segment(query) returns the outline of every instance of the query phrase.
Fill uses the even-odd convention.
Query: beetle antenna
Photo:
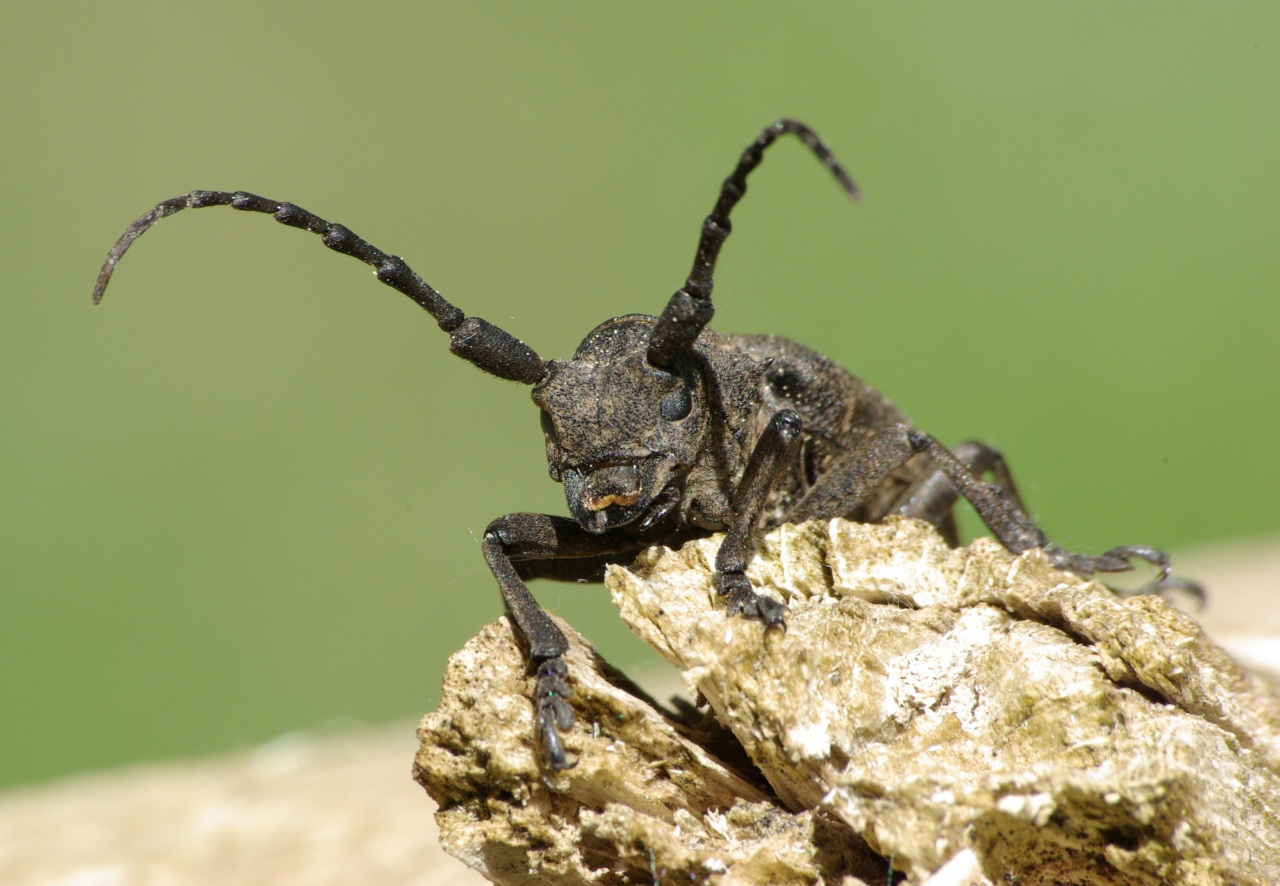
[[[431,314],[441,329],[451,334],[450,351],[486,372],[502,378],[532,385],[545,376],[547,367],[533,349],[503,330],[480,318],[467,316],[428,284],[399,257],[386,254],[341,225],[329,222],[292,203],[283,203],[245,192],[194,191],[189,194],[164,201],[132,223],[111,249],[100,271],[93,293],[93,304],[100,303],[117,264],[133,243],[158,221],[181,210],[228,205],[235,209],[268,214],[284,225],[304,229],[319,236],[330,249],[358,259],[374,268],[377,279],[400,292]]]
[[[714,270],[720,249],[732,228],[729,215],[747,190],[746,178],[762,161],[764,151],[782,134],[792,134],[798,137],[817,157],[852,199],[861,200],[861,191],[830,150],[808,126],[796,120],[783,118],[776,121],[762,131],[758,138],[744,151],[735,170],[723,183],[718,199],[712,211],[703,222],[701,236],[692,269],[683,287],[673,295],[654,327],[648,351],[648,363],[658,367],[671,367],[680,355],[688,351],[699,334],[712,318],[714,310],[711,300]]]

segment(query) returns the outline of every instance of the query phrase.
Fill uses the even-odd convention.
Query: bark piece
[[[418,776],[442,805],[438,818],[446,848],[499,882],[604,883],[704,880],[723,882],[885,882],[888,861],[914,884],[964,868],[993,882],[1106,884],[1280,882],[1280,699],[1208,640],[1193,620],[1156,597],[1120,598],[1100,584],[1052,569],[1037,551],[1016,558],[991,540],[952,550],[925,524],[901,519],[870,527],[838,520],[783,527],[761,538],[748,574],[757,588],[789,605],[785,634],[725,614],[711,583],[717,538],[645,552],[630,569],[612,568],[606,581],[628,626],[676,667],[742,751],[719,728],[691,732],[630,692],[575,638],[571,661],[578,724],[565,742],[582,760],[569,774],[541,769],[534,748],[529,681],[508,627],[491,625],[449,667],[441,710],[424,720]]]
[[[572,647],[565,657],[572,673],[577,724],[565,741],[578,766],[560,774],[546,768],[533,739],[532,687],[511,624],[504,618],[488,626],[449,662],[440,709],[425,717],[418,732],[423,745],[415,761],[415,776],[439,804],[437,816],[444,848],[495,882],[509,884],[653,883],[656,879],[690,882],[759,883],[814,883],[827,871],[876,869],[874,857],[850,831],[806,810],[793,815],[778,807],[757,771],[744,776],[706,750],[695,738],[712,747],[727,737],[718,727],[682,728],[641,691],[597,657],[582,637],[561,622]]]

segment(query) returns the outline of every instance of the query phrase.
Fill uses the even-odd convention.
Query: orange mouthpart
[[[625,493],[612,493],[587,499],[586,504],[590,510],[599,511],[612,505],[625,506],[635,505],[639,498],[639,490]]]

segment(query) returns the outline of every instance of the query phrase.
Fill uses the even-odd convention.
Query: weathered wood
[[[748,574],[757,588],[790,606],[785,634],[725,615],[710,578],[718,538],[648,552],[630,569],[611,569],[608,584],[629,627],[680,669],[690,690],[708,702],[715,717],[698,730],[665,715],[647,698],[627,691],[576,635],[570,660],[578,725],[564,738],[578,768],[554,775],[538,764],[525,668],[506,623],[491,625],[450,663],[441,708],[423,721],[416,775],[438,801],[442,841],[448,850],[500,883],[596,883],[714,881],[725,883],[884,883],[889,862],[915,884],[962,868],[997,883],[1010,876],[1022,884],[1280,882],[1280,698],[1207,639],[1194,621],[1156,597],[1120,598],[1102,585],[1051,569],[1036,551],[1016,558],[990,540],[951,550],[925,524],[895,520],[881,526],[826,522],[782,528],[762,539]]]

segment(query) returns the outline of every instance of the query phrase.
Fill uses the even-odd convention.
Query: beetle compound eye
[[[691,411],[692,403],[691,396],[687,388],[683,387],[662,398],[659,407],[659,413],[661,418],[666,421],[676,421],[687,417]]]
[[[553,423],[550,414],[545,410],[540,410],[540,420],[541,428],[545,436],[552,440],[556,440],[556,435]]]

